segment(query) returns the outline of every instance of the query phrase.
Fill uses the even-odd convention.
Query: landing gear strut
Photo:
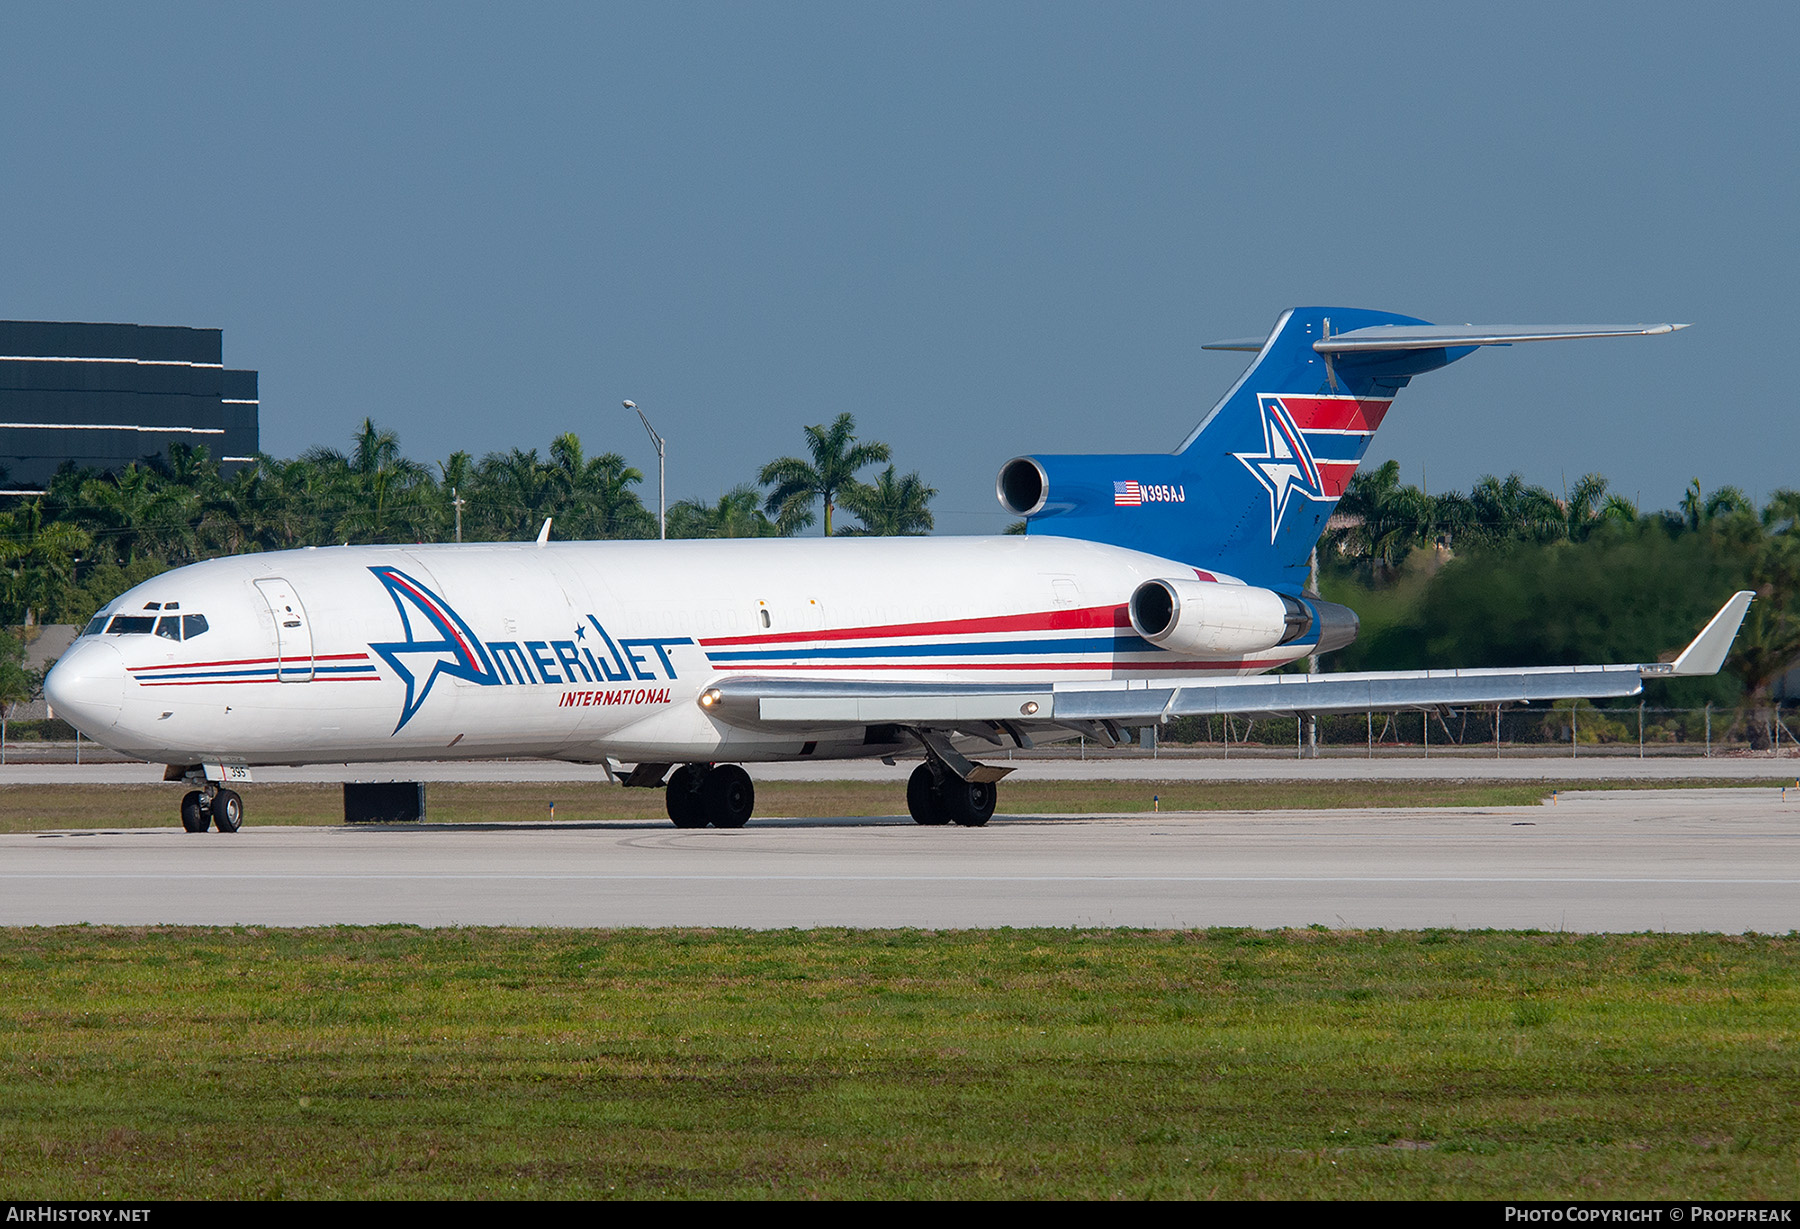
[[[234,833],[240,830],[243,820],[243,801],[236,792],[208,782],[201,789],[191,791],[184,796],[180,805],[180,815],[183,828],[187,833],[203,833],[213,826],[223,833]]]
[[[922,825],[938,826],[952,822],[965,827],[984,826],[993,814],[997,800],[997,785],[993,782],[965,781],[935,762],[929,760],[917,767],[909,779],[907,791],[908,809],[915,821]]]
[[[737,765],[685,764],[670,776],[666,788],[666,807],[669,817],[678,828],[702,828],[709,824],[721,828],[742,828],[752,815],[754,808],[754,787],[748,773]]]

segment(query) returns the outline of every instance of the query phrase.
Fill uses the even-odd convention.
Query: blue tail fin
[[[1028,531],[1105,542],[1223,571],[1262,586],[1298,592],[1305,579],[1308,557],[1398,391],[1417,375],[1442,367],[1484,345],[1671,332],[1685,325],[1554,326],[1434,326],[1411,317],[1363,309],[1314,307],[1287,311],[1264,342],[1222,343],[1216,348],[1255,349],[1257,356],[1237,382],[1173,453],[1017,457],[1001,469],[997,488],[1003,507],[1028,519]]]
[[[1297,307],[1284,314],[1238,381],[1172,454],[1021,457],[1007,464],[1001,475],[1001,502],[1029,519],[1028,531],[1106,542],[1209,567],[1270,587],[1298,588],[1305,580],[1308,557],[1396,393],[1414,376],[1444,365],[1474,348],[1465,346],[1351,355],[1321,354],[1312,344],[1330,335],[1375,326],[1423,325],[1413,318],[1359,309]]]

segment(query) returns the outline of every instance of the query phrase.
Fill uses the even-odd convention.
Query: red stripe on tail
[[[1329,397],[1313,397],[1282,395],[1281,401],[1300,430],[1345,430],[1372,433],[1377,429],[1391,404],[1391,400],[1360,400],[1349,396]]]

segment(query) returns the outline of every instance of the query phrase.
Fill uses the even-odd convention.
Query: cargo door
[[[289,581],[279,578],[264,578],[254,582],[268,604],[274,619],[279,682],[290,683],[312,681],[314,674],[314,646],[310,622],[294,587]]]

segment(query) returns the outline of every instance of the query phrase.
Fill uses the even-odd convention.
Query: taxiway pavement
[[[743,831],[678,831],[662,823],[540,824],[350,828],[247,827],[236,835],[188,835],[177,828],[0,835],[0,925],[71,923],[320,925],[398,922],[425,925],[847,927],[1133,926],[1495,927],[1577,931],[1788,931],[1800,927],[1800,789],[1739,788],[1565,793],[1555,806],[1211,813],[1118,817],[998,817],[982,830],[922,828],[905,819],[755,820]]]
[[[1581,756],[1493,756],[1463,751],[1430,755],[1297,759],[1263,753],[1224,759],[1214,754],[1171,753],[1094,756],[983,755],[983,762],[1014,768],[1022,779],[1172,781],[1215,780],[1664,780],[1687,779],[1742,780],[1800,779],[1800,757],[1762,754],[1725,757],[1597,755]],[[370,781],[480,782],[588,782],[611,785],[604,766],[520,759],[255,768],[252,780],[263,783]],[[130,762],[98,763],[17,763],[0,766],[0,788],[10,785],[155,783],[163,779],[164,766]],[[746,764],[754,779],[892,781],[901,792],[917,759],[887,765],[875,759]]]

